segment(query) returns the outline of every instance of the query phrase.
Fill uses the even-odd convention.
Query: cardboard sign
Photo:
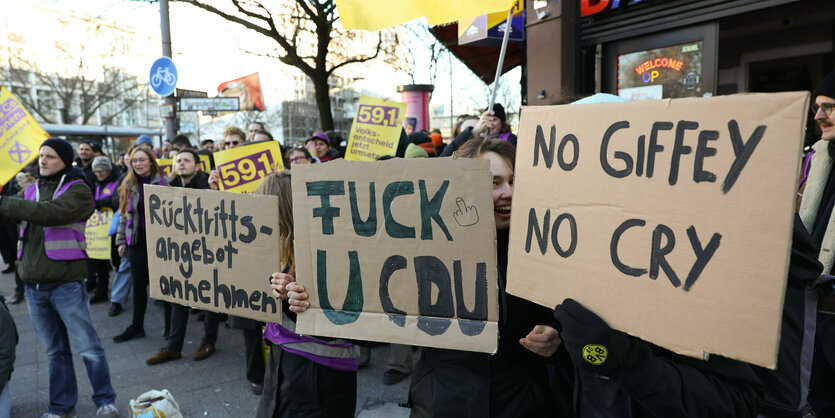
[[[12,94],[4,87],[0,86],[0,186],[7,184],[17,173],[38,157],[40,145],[49,137],[48,133],[41,128],[36,121]]]
[[[172,159],[157,159],[157,162],[163,172],[165,177],[168,178],[172,176],[172,174],[178,174],[176,168],[176,158]],[[208,155],[199,155],[200,159],[200,170],[207,173],[211,172],[211,163],[210,159]]]
[[[351,162],[339,159],[322,165],[294,166],[292,179],[296,266],[296,279],[309,293],[310,308],[298,317],[296,329],[298,333],[494,353],[497,347],[498,316],[495,229],[491,196],[491,175],[487,160],[445,159],[395,160],[377,162]]]
[[[713,353],[767,367],[775,368],[790,249],[795,198],[809,93],[779,93],[702,98],[524,108],[521,116],[511,228],[507,291],[550,308],[569,298],[576,299],[616,328],[683,355],[702,357],[704,353]]]
[[[406,104],[389,100],[379,99],[363,95],[360,100],[350,133],[345,156],[345,160],[362,161],[374,161],[381,156],[395,156],[399,140],[406,109]]]
[[[278,200],[276,196],[244,195],[215,191],[145,185],[146,226],[151,297],[175,303],[262,321],[280,322],[281,315],[280,302],[271,295],[270,275],[279,270]]]
[[[276,171],[282,171],[284,167],[279,145],[277,141],[265,141],[267,142],[254,143],[231,149],[220,151],[213,154],[220,179],[219,185],[222,190],[238,193],[249,193],[255,191],[263,178]]]
[[[109,230],[113,217],[113,210],[109,208],[105,208],[102,210],[96,210],[87,221],[85,231],[86,251],[89,259],[110,260],[111,256],[111,240],[109,234]]]

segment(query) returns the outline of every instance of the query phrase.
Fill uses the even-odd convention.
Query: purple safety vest
[[[126,223],[125,232],[127,245],[134,245],[132,232],[133,220],[134,216],[126,216]],[[132,190],[128,192],[128,211],[131,211],[133,207],[133,194]],[[160,175],[160,180],[155,183],[156,185],[161,186],[166,186],[167,184],[164,176]],[[142,187],[142,184],[138,184],[138,187]]]
[[[114,181],[109,183],[108,183],[102,187],[102,184],[98,184],[95,191],[94,198],[96,201],[107,197],[112,196],[115,191],[119,181]]]
[[[44,245],[47,258],[57,261],[62,261],[82,259],[88,258],[86,251],[86,244],[85,235],[86,221],[81,221],[72,224],[54,227],[44,227]],[[39,201],[39,194],[38,183],[30,185],[23,194],[26,200]],[[63,194],[74,184],[84,180],[77,179],[59,186],[53,196],[54,199]],[[24,231],[27,225],[22,224],[20,228],[20,238],[17,255],[19,260],[22,256]]]
[[[496,138],[503,141],[508,141],[508,140],[512,134],[511,132],[507,132],[502,134],[501,134]]]

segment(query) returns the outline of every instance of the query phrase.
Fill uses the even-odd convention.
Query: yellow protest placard
[[[22,169],[37,158],[40,145],[49,137],[48,133],[41,128],[33,117],[27,112],[16,98],[4,87],[0,86],[0,185],[5,185]]]
[[[238,193],[249,193],[255,190],[263,178],[272,173],[284,169],[283,162],[278,141],[267,141],[258,143],[248,144],[237,148],[220,151],[213,154],[220,181],[219,185],[221,190]]]
[[[345,159],[355,161],[374,161],[381,156],[394,156],[398,145],[406,108],[405,104],[389,100],[375,98],[363,95],[360,100],[349,136]]]
[[[86,251],[90,259],[109,260],[111,253],[111,240],[108,234],[110,225],[113,217],[113,209],[106,208],[102,210],[96,210],[87,221],[85,233],[86,246]]]

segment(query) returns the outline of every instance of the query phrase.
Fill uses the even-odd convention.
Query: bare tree
[[[438,68],[438,61],[444,53],[449,54],[449,50],[430,32],[428,26],[422,23],[408,23],[401,26],[405,32],[411,35],[410,43],[417,44],[428,51],[428,84],[434,85],[436,79]],[[418,63],[418,58],[414,55],[415,48],[406,47],[405,52],[409,58],[410,65],[402,69],[409,74],[412,84],[416,84],[415,70],[422,63]],[[403,50],[398,49],[399,53]]]
[[[285,64],[298,68],[312,80],[322,129],[328,130],[333,129],[334,123],[329,94],[328,80],[338,69],[350,64],[364,62],[377,58],[384,49],[383,32],[378,33],[376,45],[363,53],[355,51],[359,45],[358,38],[363,35],[356,31],[343,31],[335,26],[338,16],[334,0],[298,0],[283,2],[263,2],[255,0],[216,0],[211,2],[196,0],[171,0],[193,5],[224,19],[254,31],[273,40],[277,45],[275,51],[266,54],[253,51],[246,51],[259,55],[276,58]],[[268,4],[276,6],[268,8]]]
[[[78,123],[87,125],[98,113],[102,125],[109,124],[120,114],[132,106],[143,97],[146,86],[140,84],[136,78],[127,74],[120,69],[103,65],[97,76],[87,76],[94,73],[86,64],[83,58],[78,59],[73,72],[61,74],[56,72],[48,73],[40,70],[37,65],[19,57],[10,57],[8,70],[0,73],[0,81],[19,87],[14,90],[26,108],[39,116],[45,121],[51,123],[59,122],[52,110],[59,112],[61,122],[67,124]],[[30,88],[34,82],[36,89]],[[34,79],[30,77],[30,72],[34,75]],[[43,93],[48,97],[40,97]]]

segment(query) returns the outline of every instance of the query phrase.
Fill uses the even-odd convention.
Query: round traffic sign
[[[163,97],[171,95],[174,91],[178,80],[178,76],[176,67],[171,59],[167,57],[161,57],[152,64],[150,72],[150,84],[153,90],[159,95]]]

